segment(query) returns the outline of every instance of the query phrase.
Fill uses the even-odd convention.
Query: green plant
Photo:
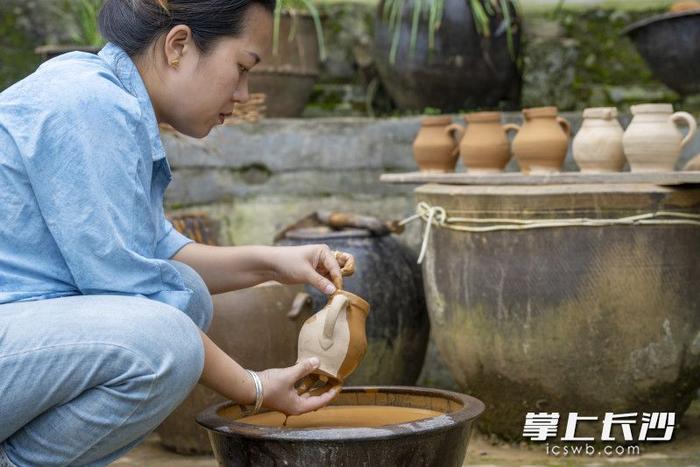
[[[100,46],[104,44],[104,40],[100,34],[98,28],[98,14],[103,0],[65,0],[64,5],[64,10],[76,24],[78,31],[72,38],[75,43],[92,46]]]
[[[444,0],[384,0],[382,18],[388,25],[391,36],[390,62],[395,63],[401,31],[400,25],[401,14],[407,1],[413,1],[411,32],[409,47],[409,53],[413,55],[416,45],[418,28],[421,17],[427,15],[428,25],[428,44],[429,50],[434,50],[435,44],[435,33],[440,27],[444,11]],[[508,46],[511,56],[515,58],[515,50],[513,38],[513,27],[517,22],[510,7],[511,3],[515,9],[516,17],[519,13],[520,9],[518,0],[464,0],[469,5],[477,32],[482,36],[486,38],[490,37],[491,33],[490,21],[492,17],[503,17],[497,30],[505,30],[507,36]]]
[[[276,6],[273,17],[273,54],[277,55],[278,51],[280,22],[283,10],[288,11],[292,16],[292,26],[288,35],[288,41],[293,41],[296,30],[296,23],[294,15],[303,9],[307,10],[313,21],[315,26],[317,39],[319,48],[319,52],[321,60],[325,60],[326,56],[325,44],[319,12],[311,0],[278,0]]]

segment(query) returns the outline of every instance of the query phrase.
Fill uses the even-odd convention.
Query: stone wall
[[[222,244],[237,244],[270,243],[276,232],[303,216],[319,209],[339,209],[391,218],[402,218],[412,213],[414,206],[411,186],[378,183],[379,175],[385,172],[404,172],[417,170],[410,147],[419,128],[419,117],[385,119],[353,118],[318,119],[266,119],[259,123],[218,127],[206,139],[198,140],[165,131],[163,138],[173,168],[174,178],[166,196],[167,207],[174,212],[206,211],[222,221]],[[693,155],[700,153],[700,136],[696,135],[694,141],[686,147],[678,165],[679,169]],[[562,114],[571,121],[575,132],[580,126],[580,112]],[[519,113],[506,113],[504,121],[521,122]],[[577,170],[569,153],[564,170]],[[620,119],[625,127],[631,118],[624,114]],[[507,170],[518,170],[515,161],[511,161]]]
[[[373,215],[388,219],[401,219],[413,213],[415,202],[411,185],[389,185],[378,182],[380,173],[414,171],[416,167],[411,150],[411,144],[419,127],[419,119],[415,117],[388,119],[346,118],[290,120],[264,120],[260,123],[218,127],[207,139],[197,140],[169,132],[162,134],[173,172],[173,180],[166,194],[166,206],[172,214],[206,212],[221,224],[220,244],[270,244],[275,234],[284,227],[319,209],[341,210]],[[419,385],[457,388],[431,340]],[[400,239],[414,249],[418,250],[422,227],[418,221],[410,225]],[[678,166],[682,166],[691,156],[700,153],[700,134],[685,150]],[[580,126],[580,113],[563,114],[573,123],[574,130]],[[565,170],[576,170],[570,153],[566,161]],[[521,121],[517,112],[505,115],[507,121]],[[508,170],[517,170],[516,164],[511,160]],[[627,125],[630,116],[626,115],[621,120]]]

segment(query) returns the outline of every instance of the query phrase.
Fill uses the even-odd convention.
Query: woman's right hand
[[[307,393],[299,395],[295,387],[296,383],[310,374],[321,365],[317,358],[312,358],[300,362],[291,367],[278,369],[269,369],[258,373],[263,385],[263,406],[283,413],[287,415],[297,415],[316,410],[327,405],[340,392],[340,386],[334,387],[320,395],[311,395]]]

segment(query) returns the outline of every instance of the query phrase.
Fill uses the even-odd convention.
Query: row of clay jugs
[[[630,170],[634,172],[648,172],[673,171],[683,147],[689,143],[697,128],[696,120],[689,114],[685,112],[673,112],[672,104],[643,104],[631,106],[633,118],[622,139],[625,154],[630,165]],[[689,130],[684,138],[676,127],[675,122],[683,120],[687,123]]]
[[[617,118],[618,113],[615,107],[602,107],[600,108],[588,108],[583,111],[583,123],[575,137],[572,146],[573,158],[583,173],[620,172],[625,164],[625,157],[623,147],[623,129]]]
[[[462,158],[462,161],[470,173],[497,173],[503,171],[510,158],[510,148],[506,133],[508,126],[501,125],[501,114],[497,112],[477,112],[464,115],[464,119],[467,124],[466,129],[456,123],[446,127],[446,132],[451,135],[456,135],[459,145],[459,154]]]
[[[504,126],[505,130],[516,130],[517,134],[512,143],[513,154],[519,165],[522,172],[527,173],[550,173],[559,171],[566,157],[571,131],[571,126],[565,118],[559,116],[556,106],[523,109],[524,122],[522,126],[510,124]]]
[[[421,171],[427,173],[438,173],[453,172],[455,167],[458,156],[457,144],[453,135],[454,130],[448,128],[453,119],[449,116],[431,116],[421,118],[421,127],[416,138],[413,143],[413,147],[414,157]]]

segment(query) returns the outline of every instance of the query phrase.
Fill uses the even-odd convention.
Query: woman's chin
[[[206,137],[216,125],[203,125],[196,127],[183,127],[179,128],[175,127],[178,132],[187,136],[199,139]]]

